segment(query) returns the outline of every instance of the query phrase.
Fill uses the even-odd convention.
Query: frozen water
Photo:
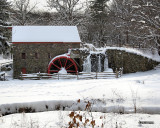
[[[102,67],[101,62],[101,57],[99,53],[98,62],[98,72],[101,72],[101,65]]]
[[[91,71],[91,62],[90,55],[89,55],[84,62],[83,67],[83,72],[85,72],[90,73]]]
[[[104,71],[107,71],[108,69],[108,58],[109,57],[105,56],[104,65]]]

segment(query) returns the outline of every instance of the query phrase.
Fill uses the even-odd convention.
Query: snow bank
[[[69,100],[55,100],[51,101],[40,101],[34,102],[22,103],[6,104],[0,105],[0,113],[4,115],[8,115],[9,114],[26,112],[27,113],[35,112],[54,111],[60,111],[58,110],[65,111],[84,111],[87,104],[87,101],[81,100],[80,104],[79,102],[78,104],[77,101]],[[121,103],[117,103],[113,105],[107,105],[102,101],[104,100],[96,99],[92,99],[90,100],[89,100],[92,105],[92,110],[90,111],[95,112],[112,113],[112,112],[117,113],[122,113],[120,114],[129,113],[134,113],[134,108],[132,107],[127,106]],[[145,106],[141,107],[137,107],[137,113],[141,113],[156,114],[160,114],[160,107],[150,107]]]

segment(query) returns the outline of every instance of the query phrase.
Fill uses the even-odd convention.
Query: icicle
[[[89,55],[84,62],[83,67],[83,72],[85,72],[90,73],[91,71],[91,62],[90,55]]]
[[[107,71],[108,69],[108,58],[109,57],[105,56],[104,65],[104,71]]]
[[[99,53],[98,62],[98,72],[101,72],[101,57]]]

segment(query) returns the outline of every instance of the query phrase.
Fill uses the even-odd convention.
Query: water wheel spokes
[[[63,56],[59,56],[61,57],[56,57],[54,60],[53,58],[49,65],[48,70],[48,72],[49,74],[56,73],[60,72],[63,68],[64,71],[64,68],[66,72],[69,73],[77,73],[78,69],[76,63],[73,61],[75,60],[73,60],[69,57]]]

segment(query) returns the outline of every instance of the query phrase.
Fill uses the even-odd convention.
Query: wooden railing
[[[117,71],[117,67],[115,73],[116,71],[116,78],[118,78],[122,76],[123,74],[123,68],[121,68],[118,70]]]
[[[74,74],[62,74],[56,73],[52,74],[42,73],[38,72],[40,73],[24,74],[22,74],[21,72],[20,77],[21,80],[26,79],[32,79],[36,80],[45,79],[58,79],[56,80],[65,79],[78,79],[76,80],[85,79],[102,79],[117,78],[121,77],[123,73],[123,69],[121,69],[118,71],[117,69],[115,73],[111,72],[93,72],[89,73],[83,72],[77,72],[79,73],[72,75]]]

